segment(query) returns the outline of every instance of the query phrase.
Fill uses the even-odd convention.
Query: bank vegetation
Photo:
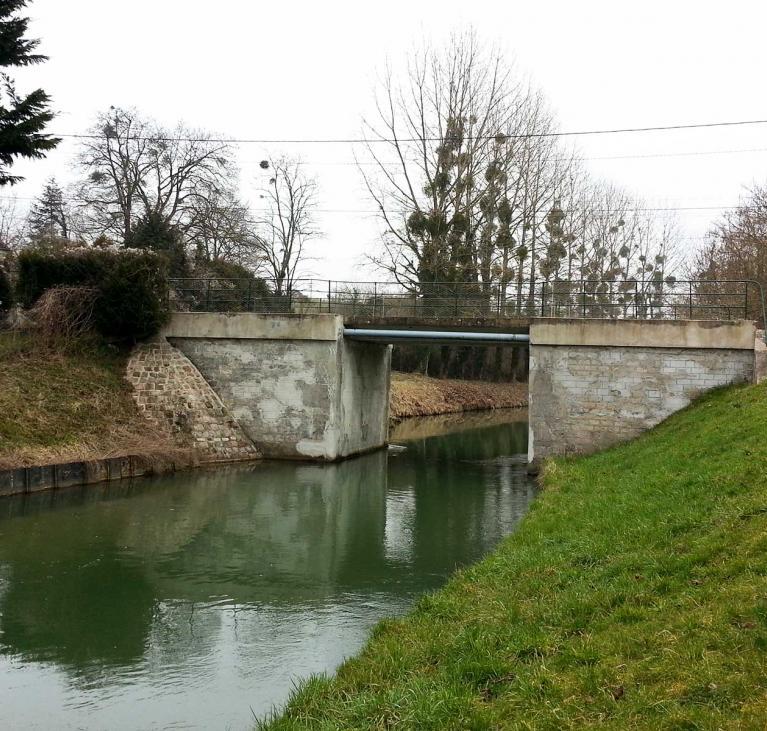
[[[41,346],[39,339],[29,334],[0,332],[0,469],[93,459],[134,454],[164,462],[175,460],[193,461],[193,456],[176,444],[170,434],[149,423],[136,407],[124,375],[127,352],[96,341],[83,341],[56,348]]]
[[[390,418],[396,421],[404,418],[483,410],[515,408],[527,406],[527,383],[499,383],[483,381],[470,381],[432,378],[410,373],[393,372],[391,381]]]

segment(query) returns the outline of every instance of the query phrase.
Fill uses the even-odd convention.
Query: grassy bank
[[[345,663],[334,679],[314,679],[302,687],[281,717],[265,725],[270,729],[555,729],[584,727],[670,729],[766,728],[767,717],[767,390],[763,386],[736,388],[711,394],[634,442],[587,458],[557,460],[546,470],[545,489],[518,532],[485,561],[457,575],[442,591],[422,599],[410,617],[380,624],[362,655]]]
[[[390,417],[395,420],[408,417],[437,415],[449,413],[487,409],[513,408],[527,405],[527,384],[439,379],[413,374],[392,372],[390,407]]]
[[[132,454],[162,455],[177,450],[168,436],[149,428],[146,421],[137,411],[123,376],[127,353],[93,343],[62,351],[43,348],[30,336],[16,333],[0,333],[0,469],[11,467]]]

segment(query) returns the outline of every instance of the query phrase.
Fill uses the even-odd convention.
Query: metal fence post
[[[248,289],[246,305],[246,311],[248,312],[252,311],[253,307],[252,298],[252,291],[253,281],[251,278],[248,283]]]
[[[542,283],[541,294],[541,317],[545,317],[545,307],[546,285],[545,279]]]
[[[689,310],[688,308],[689,315],[689,319],[692,320],[693,318],[693,284],[691,280],[688,284],[689,284]]]
[[[744,296],[744,315],[743,319],[748,319],[748,283],[745,283]]]
[[[328,280],[328,311],[330,314],[331,310],[332,295],[331,292],[331,280]]]
[[[207,280],[206,297],[206,311],[210,312],[211,300],[210,296],[211,280],[209,279]]]
[[[373,317],[375,317],[377,312],[377,282],[374,282],[374,291],[373,312]]]

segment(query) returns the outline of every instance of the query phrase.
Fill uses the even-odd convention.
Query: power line
[[[767,124],[767,118],[757,120],[745,120],[636,127],[570,131],[566,132],[506,133],[501,132],[491,135],[482,135],[471,138],[481,140],[504,139],[528,139],[604,135],[712,128],[737,127]],[[185,142],[228,144],[371,144],[401,142],[444,141],[444,137],[408,138],[388,138],[383,136],[372,138],[316,138],[274,139],[194,137],[174,137],[131,136],[127,138],[140,141]],[[103,135],[88,133],[83,134],[61,133],[53,136],[71,139],[103,139]]]
[[[703,150],[680,152],[635,154],[586,157],[579,158],[583,161],[597,161],[664,158],[689,157],[750,153],[767,153],[767,148],[742,148],[740,149],[712,150]],[[399,168],[403,163],[399,160],[387,160],[378,162],[370,161],[326,161],[298,160],[299,164],[309,166],[348,166],[352,167],[367,166],[379,168]],[[239,165],[260,165],[261,160],[240,160]],[[572,158],[553,158],[552,162],[565,162]],[[404,161],[416,165],[422,164],[422,160],[409,160]]]
[[[735,205],[729,204],[725,205],[687,206],[630,207],[617,209],[588,209],[589,214],[600,213],[614,215],[618,215],[622,213],[643,212],[681,212],[735,210],[761,210],[763,206]],[[345,209],[315,208],[314,211],[318,213],[355,214],[378,214],[382,212],[380,208],[374,209]],[[0,196],[0,200],[18,201],[16,200],[35,201],[39,199],[32,197]],[[64,197],[64,201],[70,203],[90,203],[87,199],[76,197]],[[259,208],[254,208],[250,211],[257,213],[270,213],[271,209]],[[583,213],[582,207],[572,209],[563,209],[567,213]]]

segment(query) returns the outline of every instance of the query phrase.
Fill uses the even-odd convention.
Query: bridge
[[[477,295],[441,308],[435,298],[380,292],[377,282],[372,303],[355,294],[353,303],[330,284],[330,300],[324,300],[325,312],[307,290],[278,294],[271,289],[256,296],[253,282],[208,280],[191,288],[186,280],[174,283],[174,315],[161,337],[209,384],[233,421],[262,455],[275,458],[335,460],[378,448],[387,443],[391,344],[412,343],[519,346],[529,348],[530,370],[529,384],[530,460],[559,453],[592,451],[633,437],[656,424],[709,388],[753,380],[764,355],[757,343],[753,316],[764,310],[761,290],[749,282],[676,282],[651,298],[627,299],[582,286],[545,290],[546,302],[534,301],[546,314],[524,311],[528,304],[494,296],[495,308]]]

